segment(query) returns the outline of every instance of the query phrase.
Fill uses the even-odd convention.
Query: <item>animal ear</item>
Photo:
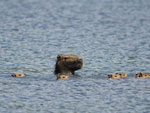
[[[60,59],[61,57],[61,55],[59,55],[58,54],[57,59]]]
[[[108,75],[108,77],[112,77],[112,75]]]

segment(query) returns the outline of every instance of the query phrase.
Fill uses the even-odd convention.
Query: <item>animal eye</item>
[[[63,59],[67,60],[69,58],[66,57]]]

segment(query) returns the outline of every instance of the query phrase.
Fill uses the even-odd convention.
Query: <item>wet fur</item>
[[[135,78],[150,78],[150,73],[137,73]]]
[[[57,57],[57,61],[56,61],[54,74],[56,75],[61,74],[74,75],[74,72],[77,70],[82,68],[83,62],[82,58],[78,56],[69,54],[66,54],[62,55],[58,55]]]

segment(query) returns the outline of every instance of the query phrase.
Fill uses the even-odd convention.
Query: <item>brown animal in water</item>
[[[127,78],[128,76],[128,74],[124,73],[118,73],[114,74],[108,75],[108,79],[114,79]]]
[[[79,56],[74,55],[70,54],[61,54],[63,55],[58,55],[57,57],[57,61],[56,61],[54,74],[59,75],[74,75],[74,72],[77,70],[81,69],[83,65],[83,59]]]
[[[121,78],[119,74],[110,74],[112,75],[108,75],[108,79],[112,80],[113,79],[120,79]]]
[[[14,77],[25,77],[27,75],[24,73],[15,73],[10,76]]]
[[[145,79],[146,78],[150,78],[150,73],[137,73],[135,78],[141,78]]]
[[[57,75],[57,80],[69,80],[71,78],[67,75],[59,75],[58,77]]]
[[[119,74],[121,78],[127,78],[128,76],[129,75],[125,73],[121,73]]]

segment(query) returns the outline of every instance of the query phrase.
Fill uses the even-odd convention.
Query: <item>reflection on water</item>
[[[142,72],[149,72],[150,62],[150,15],[150,0],[141,1],[143,0],[115,0],[117,1],[109,0],[83,0],[79,1],[71,0],[41,0],[1,0],[0,3],[0,70],[0,111],[3,113],[8,113],[12,112],[19,113],[25,113],[30,112],[41,113],[45,112],[52,113],[97,113],[101,112],[106,113],[116,112],[121,113],[142,113],[146,113],[150,112],[150,98],[148,98],[150,94],[149,79],[134,79],[135,73]],[[84,60],[84,67],[76,73],[81,76],[67,81],[55,81],[56,78],[53,72],[57,54],[64,54],[65,52],[82,56]],[[130,76],[128,79],[108,81],[106,78],[108,74],[116,73],[117,72],[127,72]],[[24,78],[13,78],[9,75],[16,72],[25,72],[28,76]]]

